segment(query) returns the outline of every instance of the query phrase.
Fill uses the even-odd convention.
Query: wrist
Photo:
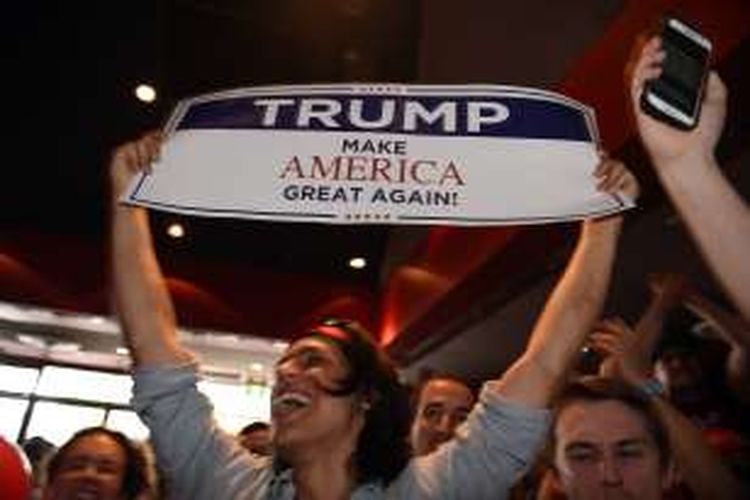
[[[675,177],[682,177],[692,172],[696,173],[710,171],[714,169],[718,169],[718,165],[712,152],[700,150],[701,151],[690,151],[678,156],[658,158],[660,157],[651,156],[656,171],[661,180],[667,182]]]
[[[623,213],[619,213],[611,215],[597,218],[585,219],[582,226],[582,233],[584,237],[591,239],[610,239],[613,235],[617,236],[621,231],[624,219]]]

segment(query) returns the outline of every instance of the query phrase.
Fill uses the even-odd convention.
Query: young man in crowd
[[[428,454],[434,451],[443,443],[453,438],[457,427],[466,420],[476,400],[475,394],[467,384],[457,378],[448,376],[432,376],[427,379],[415,389],[414,413],[410,436],[413,453],[418,456]]]
[[[272,433],[270,424],[260,421],[255,421],[245,426],[238,434],[238,438],[241,445],[251,453],[260,456],[270,456],[272,453]]]

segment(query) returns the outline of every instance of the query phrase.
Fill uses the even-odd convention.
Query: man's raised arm
[[[726,89],[716,73],[712,72],[708,79],[698,125],[693,131],[682,131],[656,121],[640,109],[639,101],[645,82],[659,76],[664,56],[659,38],[654,38],[644,46],[635,65],[631,85],[631,103],[641,138],[650,156],[659,179],[684,221],[709,265],[729,296],[745,318],[750,320],[750,268],[747,264],[750,250],[750,209],[723,175],[715,159],[714,152],[725,121],[727,94]]]
[[[192,360],[192,356],[178,343],[176,321],[172,302],[154,251],[147,213],[143,208],[126,206],[118,203],[118,199],[134,175],[145,169],[158,158],[161,142],[160,134],[151,133],[136,141],[122,145],[113,152],[109,168],[112,206],[111,237],[112,250],[111,255],[116,307],[134,362],[139,366],[176,364]]]
[[[564,273],[547,302],[533,330],[526,350],[503,376],[495,387],[504,398],[524,406],[537,407],[546,407],[559,386],[564,382],[566,374],[587,335],[597,320],[608,290],[612,267],[616,254],[618,237],[621,231],[622,215],[595,220],[588,220],[583,223],[578,243]],[[632,198],[637,197],[638,191],[637,181],[621,162],[605,159],[598,167],[595,175],[600,178],[599,189],[606,192],[621,192]]]

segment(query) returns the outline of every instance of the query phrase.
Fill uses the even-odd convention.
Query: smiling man
[[[439,445],[453,438],[456,428],[466,420],[475,402],[475,396],[473,392],[466,384],[454,377],[442,376],[436,376],[425,381],[417,390],[415,409],[410,438],[414,455],[427,455],[437,449]]]
[[[47,469],[47,481],[42,496],[43,500],[130,500],[151,498],[149,489],[147,463],[143,453],[121,433],[101,427],[94,427],[81,430],[68,440],[50,460]]]
[[[410,422],[408,395],[387,355],[361,326],[349,321],[322,322],[295,340],[278,363],[272,401],[275,460],[254,458],[216,426],[209,401],[197,390],[198,370],[194,357],[180,343],[174,309],[154,251],[146,210],[118,204],[118,198],[135,174],[158,158],[162,138],[155,133],[116,149],[109,168],[112,187],[112,253],[114,286],[118,312],[135,362],[134,407],[150,429],[154,447],[174,498],[308,500],[447,498],[503,499],[513,482],[528,468],[545,439],[550,414],[546,409],[598,315],[606,293],[623,216],[584,221],[580,238],[566,269],[532,331],[527,349],[500,378],[486,382],[473,409],[452,439],[432,453],[411,459],[407,442]],[[604,157],[593,174],[601,191],[637,197],[637,182],[622,164]]]

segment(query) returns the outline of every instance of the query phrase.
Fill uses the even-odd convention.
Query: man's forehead
[[[104,460],[114,462],[123,462],[127,459],[125,452],[119,444],[112,440],[105,441],[106,435],[103,439],[83,441],[84,439],[95,436],[87,436],[72,445],[70,449],[65,453],[65,460],[78,460],[82,459],[91,460]]]
[[[336,360],[343,365],[349,365],[343,353],[335,345],[332,341],[328,341],[322,338],[315,336],[308,336],[295,341],[280,358],[277,362],[277,366],[282,363],[302,353],[309,351],[314,351]]]
[[[646,417],[636,410],[621,402],[614,400],[607,400],[603,401],[577,401],[570,404],[561,411],[555,427],[555,432],[558,440],[567,442],[574,441],[585,441],[614,443],[632,440],[652,440],[647,428]]]
[[[438,401],[446,401],[462,403],[469,406],[473,405],[474,399],[473,394],[469,388],[460,382],[450,379],[432,379],[426,383],[422,390],[420,398],[423,403]]]
[[[328,352],[339,353],[339,351],[332,343],[315,336],[307,336],[309,337],[304,337],[294,342],[287,350],[285,355],[296,352],[309,349],[314,349]]]

